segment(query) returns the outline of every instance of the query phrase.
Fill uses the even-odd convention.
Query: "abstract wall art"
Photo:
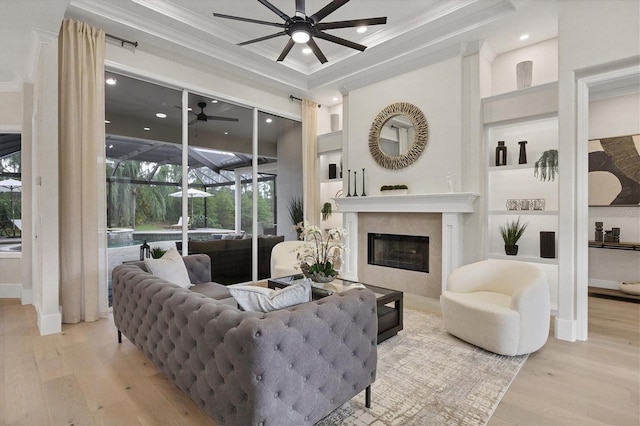
[[[589,172],[588,176],[589,188],[589,206],[640,206],[640,135],[623,136],[599,139],[589,141]]]

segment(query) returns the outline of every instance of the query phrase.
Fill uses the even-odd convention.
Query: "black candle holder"
[[[354,192],[353,196],[356,197],[358,196],[357,191],[357,171],[354,171]]]
[[[365,170],[363,167],[362,172],[362,192],[361,196],[366,196],[365,189]]]
[[[351,177],[350,173],[350,169],[348,169],[348,192],[346,196],[347,197],[351,197],[350,188],[350,179]]]

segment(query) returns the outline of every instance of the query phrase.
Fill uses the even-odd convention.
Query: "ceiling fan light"
[[[307,43],[310,39],[310,35],[307,31],[301,30],[295,30],[291,35],[292,38],[294,42],[299,43]]]

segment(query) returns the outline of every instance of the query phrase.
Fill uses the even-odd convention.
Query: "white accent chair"
[[[297,255],[295,250],[305,242],[298,240],[293,241],[284,241],[277,244],[273,247],[271,254],[270,267],[271,277],[274,278],[282,277],[301,273],[301,269],[297,268]]]
[[[183,223],[183,219],[181,215],[177,223],[170,226],[173,228],[182,228]],[[187,217],[187,227],[189,227],[190,223],[189,224],[190,217]]]
[[[462,266],[451,273],[447,281],[447,288],[440,298],[443,317],[446,330],[456,337],[494,353],[511,356],[535,352],[545,344],[549,335],[550,313],[549,289],[545,273],[534,264],[517,261],[490,259]]]

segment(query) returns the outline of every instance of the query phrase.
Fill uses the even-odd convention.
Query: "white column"
[[[343,222],[343,226],[346,231],[345,244],[345,248],[343,256],[343,264],[342,277],[347,280],[358,281],[358,214],[354,212],[344,213]]]
[[[461,214],[457,213],[442,213],[442,292],[446,291],[446,285],[447,279],[451,272],[461,266],[463,239]]]

